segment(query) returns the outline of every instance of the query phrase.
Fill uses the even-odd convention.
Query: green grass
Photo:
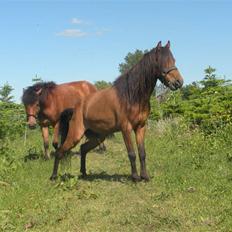
[[[16,167],[3,175],[0,184],[0,231],[114,231],[226,231],[232,231],[232,160],[231,127],[229,126],[213,135],[206,137],[197,131],[191,133],[182,122],[174,121],[161,122],[147,130],[146,140],[148,169],[151,179],[148,183],[142,182],[135,184],[130,181],[130,168],[124,144],[120,133],[113,139],[106,141],[107,152],[100,154],[94,151],[87,156],[87,167],[88,177],[85,181],[79,177],[79,157],[75,156],[63,162],[59,171],[63,178],[53,183],[48,180],[52,170],[53,160],[45,161],[41,158],[24,162],[23,157],[28,154],[28,149],[34,146],[36,152],[40,153],[41,147],[40,133],[32,132],[25,147],[22,140],[18,139],[11,146],[17,153]],[[64,173],[73,174],[73,178],[65,178]]]

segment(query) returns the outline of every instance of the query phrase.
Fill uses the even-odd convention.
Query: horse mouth
[[[29,129],[34,130],[36,128],[36,124],[32,125],[28,124],[30,125],[28,125]]]
[[[166,86],[172,90],[173,91],[175,91],[182,87],[183,83],[183,81],[180,81],[178,80],[174,82],[168,81],[170,82],[167,82]]]

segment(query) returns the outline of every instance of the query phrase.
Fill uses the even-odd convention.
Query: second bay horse
[[[91,94],[82,100],[79,100],[73,112],[68,112],[67,117],[64,114],[61,120],[61,135],[62,133],[61,145],[56,151],[53,172],[50,180],[56,179],[60,159],[81,140],[85,134],[88,138],[87,142],[81,145],[81,164],[80,171],[84,177],[86,174],[86,154],[104,140],[107,135],[113,132],[121,131],[127,150],[131,166],[131,175],[133,181],[138,181],[142,179],[150,180],[146,168],[146,154],[144,144],[146,122],[150,112],[150,98],[158,79],[172,90],[178,90],[183,84],[183,79],[179,71],[175,65],[175,60],[170,49],[170,41],[163,47],[160,41],[157,46],[143,56],[143,58],[134,66],[124,74],[123,74],[116,79],[112,87]],[[140,166],[140,175],[138,175],[136,164],[136,156],[131,137],[131,131],[134,131],[139,154]]]
[[[58,145],[59,119],[61,112],[68,108],[74,108],[76,102],[82,99],[88,95],[97,91],[96,87],[92,84],[86,81],[75,81],[77,82],[72,82],[60,84],[56,84],[53,82],[45,82],[37,83],[25,89],[22,97],[22,101],[25,107],[27,118],[28,125],[31,129],[35,128],[37,119],[41,127],[42,134],[44,143],[44,148],[45,158],[50,158],[50,155],[48,151],[49,145],[49,133],[48,126],[50,125],[54,128],[53,145],[55,149],[59,146]]]

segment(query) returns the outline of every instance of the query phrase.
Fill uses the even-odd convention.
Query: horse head
[[[168,87],[172,90],[176,90],[183,86],[183,79],[180,73],[175,64],[175,60],[170,49],[170,40],[163,48],[160,41],[156,47],[155,49],[157,66],[158,71],[157,74],[158,74],[158,78],[164,85]]]
[[[24,104],[27,117],[27,123],[29,128],[31,129],[35,129],[36,127],[36,120],[40,109],[39,104],[39,96],[40,96],[42,92],[42,87],[39,85],[35,85],[37,86],[31,86],[26,89],[23,94],[22,99],[23,104]]]

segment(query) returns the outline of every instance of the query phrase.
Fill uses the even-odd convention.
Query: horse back
[[[74,108],[76,104],[78,101],[83,99],[90,94],[95,92],[97,91],[96,87],[92,84],[86,81],[77,81],[75,82],[71,82],[58,85],[49,93],[47,97],[45,106],[43,110],[43,116],[44,114],[46,119],[47,118],[52,122],[56,122],[59,118],[60,115],[65,109],[70,108]]]
[[[140,126],[144,126],[150,112],[150,108],[149,104],[142,108],[137,104],[132,105],[128,105],[124,102],[119,99],[116,89],[113,87],[98,91],[89,95],[89,96],[84,99],[83,112],[84,119],[86,123],[86,128],[92,129],[94,131],[99,133],[110,132],[114,132],[122,129],[128,126],[133,129],[140,125]]]

